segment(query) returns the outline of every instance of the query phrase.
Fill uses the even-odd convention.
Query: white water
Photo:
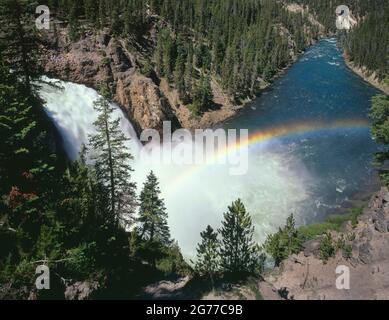
[[[193,257],[200,234],[209,224],[216,228],[220,226],[223,213],[232,202],[238,198],[242,199],[252,216],[255,223],[257,239],[260,242],[277,227],[283,224],[290,213],[296,213],[299,221],[305,220],[300,209],[303,203],[309,200],[312,180],[298,159],[294,159],[289,153],[285,152],[274,153],[265,146],[258,148],[250,148],[248,174],[243,176],[232,176],[228,174],[228,167],[224,165],[209,166],[182,180],[182,176],[192,167],[184,165],[164,165],[153,159],[145,160],[135,159],[132,165],[135,170],[132,177],[137,184],[139,192],[147,174],[153,169],[160,181],[161,189],[169,215],[169,223],[172,235],[178,242],[185,256]],[[40,94],[46,102],[46,111],[60,131],[64,141],[65,148],[72,159],[76,158],[82,145],[87,143],[89,134],[94,132],[93,123],[97,116],[92,104],[98,97],[97,92],[84,86],[70,83],[59,82],[64,90],[57,89],[44,85]],[[120,117],[122,129],[126,136],[133,138],[129,146],[133,155],[138,155],[140,144],[131,124],[126,118],[120,108],[114,105],[115,109],[114,117]]]

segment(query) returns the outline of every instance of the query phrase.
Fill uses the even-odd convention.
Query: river
[[[133,166],[135,170],[133,177],[140,189],[148,172],[153,169],[159,178],[161,190],[169,213],[169,223],[172,235],[179,243],[185,256],[193,257],[200,233],[209,224],[217,228],[228,205],[237,198],[242,198],[255,223],[256,237],[260,243],[268,234],[284,223],[289,213],[294,213],[299,224],[309,223],[317,220],[345,205],[350,197],[369,188],[374,182],[375,173],[371,164],[374,152],[379,148],[371,138],[368,125],[368,114],[371,97],[379,92],[348,69],[334,39],[325,39],[308,49],[292,67],[256,100],[242,110],[238,116],[221,126],[226,129],[248,129],[252,137],[249,147],[248,174],[241,176],[230,176],[226,166],[212,165],[199,169],[184,165],[162,164],[157,161],[134,161]],[[66,149],[71,157],[75,157],[82,144],[87,142],[88,134],[94,133],[93,122],[96,118],[92,103],[98,96],[95,91],[85,86],[62,82],[63,90],[43,86],[41,94],[46,101],[46,110],[63,136]],[[133,142],[128,146],[136,155],[139,144],[131,125],[117,106],[115,116],[121,118],[122,130]]]

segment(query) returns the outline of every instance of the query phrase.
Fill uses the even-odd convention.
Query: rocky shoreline
[[[385,84],[384,82],[378,80],[378,79],[375,73],[370,71],[363,67],[359,67],[354,64],[347,56],[345,53],[344,58],[346,64],[349,68],[349,69],[362,78],[362,79],[386,94],[389,95],[389,84]]]

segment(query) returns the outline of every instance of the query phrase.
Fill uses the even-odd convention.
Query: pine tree
[[[123,29],[124,25],[122,21],[119,13],[119,9],[118,5],[115,5],[113,9],[111,21],[112,21],[112,31],[115,36],[119,36],[123,33]]]
[[[164,75],[168,80],[170,83],[172,80],[173,72],[175,61],[175,52],[174,54],[175,47],[174,42],[169,33],[169,32],[164,30],[163,35],[163,65]]]
[[[213,289],[215,276],[220,270],[220,255],[219,248],[220,244],[218,239],[218,235],[211,226],[208,226],[205,231],[201,232],[201,236],[202,240],[198,245],[197,250],[197,259],[195,265],[195,272],[201,276],[207,277],[210,279]]]
[[[31,92],[38,87],[32,83],[42,75],[42,69],[38,62],[39,49],[40,39],[35,28],[33,12],[35,12],[35,8],[32,3],[26,0],[4,0],[0,2],[0,19],[1,23],[0,28],[0,44],[4,49],[2,53],[3,57],[11,64],[14,74],[21,78],[26,91]]]
[[[185,65],[187,57],[186,56],[186,49],[182,39],[180,35],[177,40],[177,58],[175,63],[174,80],[178,92],[181,99],[185,98],[186,91],[185,84],[184,73],[185,75]]]
[[[105,0],[99,0],[98,15],[98,19],[97,23],[99,28],[104,28],[106,23],[106,11]]]
[[[139,226],[138,228],[141,239],[148,241],[151,243],[155,241],[163,244],[164,245],[169,245],[171,241],[170,238],[170,233],[167,220],[168,215],[167,214],[163,199],[160,198],[160,193],[159,184],[157,178],[153,172],[148,175],[146,183],[145,182],[139,198],[139,215],[138,222]]]
[[[131,224],[136,203],[135,194],[135,184],[131,182],[131,173],[132,169],[129,162],[134,158],[127,150],[126,143],[128,140],[121,131],[120,126],[120,119],[112,119],[113,108],[108,101],[109,95],[106,89],[102,93],[103,96],[95,102],[94,107],[99,114],[98,118],[94,124],[97,131],[95,135],[90,137],[90,149],[93,150],[92,158],[95,164],[95,169],[97,180],[106,188],[109,195],[109,202],[110,222],[116,224],[121,222],[127,225]]]
[[[385,145],[389,145],[389,96],[383,95],[377,95],[372,98],[372,105],[370,113],[370,118],[372,121],[372,136],[377,142]],[[381,176],[386,184],[389,185],[389,172],[383,166],[389,158],[389,150],[383,148],[382,150],[375,155],[376,164],[379,168]]]
[[[69,34],[70,40],[75,41],[79,39],[80,35],[80,29],[81,27],[79,21],[78,13],[80,9],[79,8],[77,3],[78,2],[74,3],[70,11],[69,12],[69,19],[68,17],[69,23]]]
[[[297,253],[301,250],[302,240],[298,231],[295,226],[295,220],[293,215],[290,215],[287,220],[286,224],[283,228],[279,228],[279,230],[276,234],[269,235],[264,245],[266,252],[270,254],[273,258],[277,266],[285,259],[292,254]]]
[[[224,272],[238,278],[243,277],[254,272],[262,271],[263,265],[263,255],[261,255],[259,247],[254,240],[254,229],[251,218],[240,199],[236,200],[238,201],[233,202],[224,215],[224,219],[222,223],[222,227],[219,231],[222,238],[221,251],[221,264]]]
[[[86,17],[93,25],[97,25],[96,24],[98,17],[98,2],[97,2],[94,0],[85,0],[84,3],[84,9]]]
[[[20,180],[23,171],[30,169],[27,165],[31,161],[25,161],[30,157],[29,153],[32,151],[32,138],[31,134],[36,126],[36,122],[32,118],[32,107],[28,105],[28,100],[18,90],[19,85],[15,74],[11,73],[9,69],[0,58],[0,134],[1,138],[0,147],[0,178],[2,182],[0,188],[0,196],[9,191],[12,183],[15,187]]]
[[[201,77],[193,91],[193,105],[196,112],[200,113],[200,114],[206,111],[212,106],[213,102],[213,95],[210,81],[210,77],[207,75],[208,76],[203,76]]]

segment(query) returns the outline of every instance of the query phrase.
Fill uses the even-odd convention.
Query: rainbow
[[[291,123],[282,125],[277,127],[266,128],[255,132],[246,139],[229,146],[219,151],[203,164],[193,165],[175,179],[170,186],[170,191],[175,190],[180,185],[195,175],[217,163],[221,159],[228,157],[229,154],[236,152],[245,147],[256,146],[262,143],[268,143],[274,140],[301,135],[318,133],[327,131],[355,129],[369,129],[369,123],[367,120],[355,119],[348,119],[346,120],[339,120],[330,122],[316,121]]]

